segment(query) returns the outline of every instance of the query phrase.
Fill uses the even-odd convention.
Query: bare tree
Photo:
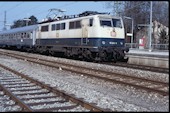
[[[142,24],[149,25],[150,23],[150,1],[125,1],[121,3],[123,4],[118,4],[120,5],[119,8],[116,8],[120,13],[121,11],[121,16],[127,16],[133,18],[134,22],[134,36],[136,35],[135,33],[139,30],[138,28],[138,24]],[[155,21],[155,20],[164,25],[165,26],[169,27],[169,6],[168,1],[153,1],[152,14],[152,20]],[[106,8],[112,8],[113,10],[113,15],[115,11],[115,6],[116,7],[119,7],[115,5],[115,2],[107,2],[106,4]],[[130,21],[124,20],[125,27],[128,32],[130,31],[131,24]]]

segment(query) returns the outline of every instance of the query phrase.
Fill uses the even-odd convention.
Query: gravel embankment
[[[145,91],[141,90],[137,90],[131,87],[115,84],[101,80],[93,78],[89,78],[83,75],[79,75],[64,71],[61,69],[57,69],[44,66],[32,63],[25,61],[19,60],[5,56],[0,56],[0,63],[4,65],[8,66],[25,74],[34,78],[37,78],[38,80],[57,88],[65,91],[68,93],[73,94],[77,97],[82,98],[84,98],[86,101],[95,103],[100,107],[104,108],[108,108],[114,111],[169,111],[169,96],[162,96],[158,94],[154,93],[149,93]],[[125,68],[122,68],[114,66],[107,66],[98,64],[83,62],[51,57],[46,56],[36,55],[38,57],[42,57],[47,59],[56,60],[63,62],[69,62],[73,64],[83,65],[85,66],[112,71],[133,76],[143,76],[141,77],[157,80],[169,82],[169,75],[167,74],[163,74],[146,71],[137,70]],[[0,69],[0,73],[7,74],[9,73],[5,71],[4,71],[1,67]],[[0,104],[0,110],[0,111],[4,111],[2,110],[3,109]]]

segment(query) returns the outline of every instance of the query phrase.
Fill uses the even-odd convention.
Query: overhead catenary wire
[[[24,3],[22,2],[20,3],[19,3],[8,9],[5,9],[3,10],[8,12],[14,9]],[[3,13],[2,11],[0,14],[0,16],[2,12]],[[2,8],[1,6],[0,8]]]
[[[18,4],[17,4],[13,7],[9,9],[5,10],[7,11],[8,11],[8,12],[17,7],[21,5],[22,4],[24,3],[22,2]]]
[[[26,13],[29,13],[33,11],[35,11],[35,9],[49,6],[50,5],[45,4],[43,5],[35,6],[33,7],[23,11],[20,13],[16,15],[15,13],[15,15],[10,17],[10,18],[14,18],[14,19],[21,15],[23,14],[21,13],[24,13],[28,10],[30,11]],[[44,10],[36,13],[30,14],[35,16],[39,15],[44,14],[46,13],[47,15],[48,11],[47,13],[48,9],[44,8],[46,9]],[[56,8],[60,8],[68,6],[76,3],[76,1],[72,3],[69,3],[62,5]],[[23,16],[23,18],[24,18],[24,17]]]
[[[49,11],[47,9],[40,12],[32,14],[34,15],[37,15],[45,13],[48,13],[45,11]],[[66,4],[58,7],[57,8],[67,7],[65,6],[71,5],[76,3],[78,2],[75,2],[73,3]]]
[[[34,12],[35,10],[36,9],[41,7],[45,7],[49,5],[46,4],[37,6],[37,5],[24,11],[23,11],[20,13],[16,15],[17,14],[13,13],[15,15],[11,17],[11,12],[11,11],[24,3],[25,2],[21,2],[17,4],[16,4],[10,8],[5,10],[8,12],[10,12],[10,13],[7,14],[9,15],[8,18],[12,18],[14,21],[16,17],[16,21],[17,19],[17,18],[28,10],[30,11],[28,12],[26,13],[31,13],[29,12],[33,10]],[[70,2],[65,4],[58,7],[57,8],[67,7],[67,6],[77,3],[77,1],[72,2],[70,4]],[[45,8],[43,9],[46,9],[42,12],[43,11],[36,13],[36,15],[34,14],[31,14],[35,16],[37,15],[41,15],[45,13],[47,14],[48,12],[46,11],[49,11]]]

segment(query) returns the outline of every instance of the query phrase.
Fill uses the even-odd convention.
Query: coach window
[[[21,34],[21,38],[23,39],[24,38],[24,34],[22,32]]]
[[[48,30],[48,25],[44,26],[41,26],[41,32],[47,32]]]
[[[17,32],[16,34],[15,34],[17,39],[19,39],[18,34]]]
[[[26,37],[28,40],[30,37],[30,32],[27,32]]]
[[[16,34],[13,34],[15,39],[16,39]]]
[[[11,39],[13,39],[12,34],[9,35]]]
[[[14,36],[14,34],[11,34],[11,36],[14,40],[15,39]]]
[[[20,33],[18,33],[18,37],[21,39],[22,38],[22,34]]]
[[[26,35],[26,34],[25,32],[23,37],[26,38],[27,38]]]
[[[11,34],[8,34],[9,39],[11,39]]]
[[[17,32],[15,35],[16,35],[16,39],[19,39],[18,36]]]

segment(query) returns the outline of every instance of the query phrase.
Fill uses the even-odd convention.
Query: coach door
[[[81,45],[87,45],[88,37],[88,29],[89,23],[89,19],[83,19],[81,22],[82,28],[82,32]]]

